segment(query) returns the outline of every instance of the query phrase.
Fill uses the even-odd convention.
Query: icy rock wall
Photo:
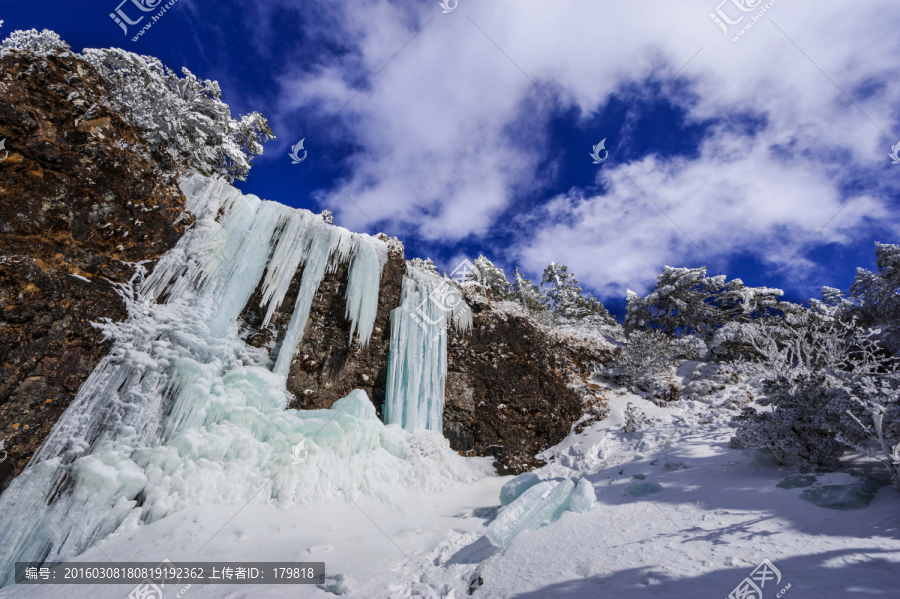
[[[360,342],[365,343],[372,333],[381,269],[387,260],[387,246],[380,240],[328,225],[311,213],[243,195],[222,181],[194,175],[180,184],[196,223],[145,279],[139,275],[120,289],[130,312],[127,321],[100,325],[115,344],[81,389],[31,463],[0,498],[0,585],[9,583],[15,561],[57,561],[71,557],[111,533],[153,521],[184,507],[206,503],[267,501],[281,505],[323,501],[333,496],[335,484],[349,491],[378,495],[384,485],[411,483],[431,476],[430,470],[411,467],[414,458],[399,427],[386,427],[365,409],[286,411],[285,375],[308,318],[310,305],[323,275],[349,259],[347,315]],[[293,315],[273,364],[267,352],[247,346],[238,336],[238,315],[262,280],[268,319],[283,301],[291,279],[299,266],[304,269]],[[305,438],[310,458],[298,466],[290,463],[290,449]],[[361,392],[344,403],[369,401]],[[268,484],[269,492],[254,493]]]
[[[400,425],[405,429],[412,431],[422,429],[442,432],[445,383],[447,372],[447,327],[453,325],[461,335],[472,327],[472,313],[450,281],[423,272],[409,265],[402,286],[400,306],[391,312],[391,341],[389,357],[385,407],[385,422]]]

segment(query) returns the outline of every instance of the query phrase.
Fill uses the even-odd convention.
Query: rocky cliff
[[[451,331],[448,353],[448,370],[444,417],[444,433],[453,448],[470,455],[496,457],[495,467],[502,474],[517,474],[543,465],[534,455],[563,440],[573,429],[606,416],[604,391],[588,379],[597,366],[609,360],[615,350],[601,335],[586,335],[541,325],[520,306],[511,302],[493,300],[488,289],[467,284],[464,289],[464,298],[473,310],[474,324],[472,332],[464,337]]]
[[[91,323],[106,317],[117,321],[128,316],[115,285],[128,282],[135,272],[135,263],[153,260],[173,246],[191,220],[183,211],[183,196],[174,184],[160,178],[155,164],[130,126],[107,108],[109,92],[89,64],[73,56],[38,58],[24,52],[0,59],[0,139],[4,139],[7,153],[0,157],[0,237],[0,433],[6,440],[7,459],[0,464],[0,490],[22,470],[84,381],[110,347]]]
[[[193,219],[183,208],[184,198],[175,185],[163,175],[135,131],[108,107],[109,92],[91,66],[74,56],[37,57],[17,54],[0,59],[0,139],[5,138],[8,155],[0,164],[0,406],[0,429],[10,456],[0,464],[0,490],[21,471],[109,347],[92,323],[128,317],[117,286],[128,282],[139,269],[153,269],[154,260],[173,246]],[[474,314],[474,330],[463,336],[449,332],[444,432],[453,447],[466,455],[493,456],[500,473],[518,473],[540,465],[535,455],[590,420],[605,417],[603,393],[587,380],[595,365],[608,360],[613,347],[600,336],[579,336],[540,324],[515,303],[494,301],[483,287],[467,283],[462,291]],[[327,408],[354,388],[364,389],[380,412],[384,401],[392,312],[399,304],[405,262],[401,243],[390,241],[391,254],[382,272],[374,334],[365,348],[350,339],[350,323],[346,318],[346,265],[325,277],[310,311],[309,321],[289,373],[287,387],[294,397],[291,409]],[[303,271],[300,267],[284,302],[268,327],[262,329],[258,289],[242,313],[240,334],[251,345],[276,351],[290,317]]]
[[[346,317],[347,264],[341,265],[335,272],[326,274],[311,307],[308,322],[288,375],[287,389],[295,398],[288,407],[296,409],[316,409],[327,408],[354,389],[363,389],[375,405],[379,415],[384,402],[390,341],[390,312],[399,305],[402,280],[405,269],[403,249],[399,243],[392,243],[388,261],[382,271],[377,314],[371,340],[365,348],[350,339],[351,323]],[[257,347],[279,347],[293,312],[303,270],[302,265],[294,276],[284,302],[275,313],[269,326],[261,330],[263,315],[259,308],[262,291],[259,287],[249,301],[242,315],[244,329],[242,335],[247,342]]]

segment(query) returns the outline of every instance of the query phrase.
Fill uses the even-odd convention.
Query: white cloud
[[[347,39],[358,40],[356,51],[316,70],[286,75],[281,93],[284,110],[316,107],[321,115],[335,112],[434,15],[434,19],[341,112],[339,133],[358,148],[347,160],[349,175],[338,182],[370,218],[388,223],[391,234],[413,229],[425,239],[450,243],[468,237],[489,237],[498,216],[512,207],[518,193],[541,190],[549,174],[539,172],[548,120],[558,112],[530,82],[528,76],[566,109],[576,106],[589,115],[628,85],[667,80],[685,67],[663,92],[697,122],[715,118],[696,158],[651,156],[629,165],[612,159],[597,168],[603,194],[584,196],[579,190],[554,199],[539,212],[540,231],[524,235],[514,252],[532,274],[551,260],[566,263],[586,284],[607,294],[649,283],[664,263],[709,262],[615,167],[619,166],[723,269],[735,252],[752,254],[776,270],[834,215],[862,181],[848,179],[875,172],[886,163],[892,134],[900,137],[900,69],[899,7],[889,0],[852,3],[824,0],[814,4],[781,0],[735,44],[709,18],[716,1],[645,0],[637,9],[634,3],[512,1],[474,4],[461,0],[458,10],[443,16],[435,2],[418,3],[413,11],[382,0],[339,4]],[[822,231],[816,242],[848,243],[859,229],[892,222],[885,189],[898,189],[896,172],[886,172]],[[361,230],[370,224],[339,192],[328,190],[323,200],[341,210],[341,222]],[[758,118],[763,125],[753,132],[726,125],[744,114]],[[789,267],[807,276],[815,266],[801,255]],[[861,112],[816,66],[856,100]],[[777,28],[781,26],[802,51]]]

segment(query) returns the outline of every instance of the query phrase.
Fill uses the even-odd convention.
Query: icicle
[[[373,329],[378,307],[378,293],[383,268],[388,259],[388,249],[386,244],[380,240],[364,235],[353,234],[354,251],[348,277],[348,284],[346,294],[346,316],[352,323],[350,334],[351,343],[356,330],[360,345],[364,347],[368,345]]]
[[[308,251],[312,237],[308,234],[317,217],[310,213],[300,212],[293,212],[287,216],[279,234],[278,242],[269,265],[263,285],[261,306],[269,305],[263,321],[263,327],[267,326],[283,300],[295,273]]]
[[[400,306],[391,313],[392,331],[389,359],[385,409],[385,422],[399,424],[405,429],[413,431],[422,428],[441,432],[447,359],[446,330],[451,321],[462,334],[471,326],[471,312],[449,281],[410,268],[403,280]]]
[[[313,300],[326,271],[331,254],[348,243],[351,234],[346,229],[323,224],[310,230],[312,238],[304,264],[299,293],[296,299],[293,315],[287,328],[273,371],[277,375],[287,377],[297,347],[303,335]]]

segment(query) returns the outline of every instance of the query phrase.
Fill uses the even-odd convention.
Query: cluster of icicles
[[[320,216],[243,194],[220,180],[193,175],[180,183],[196,222],[147,276],[141,266],[133,281],[120,289],[130,312],[126,322],[101,324],[114,343],[108,356],[96,368],[28,466],[0,498],[0,587],[11,582],[16,561],[61,561],[79,554],[94,542],[156,520],[187,506],[261,501],[281,506],[326,501],[337,496],[337,489],[385,498],[396,485],[438,485],[449,477],[469,477],[437,433],[407,433],[419,429],[440,430],[446,363],[446,318],[439,318],[428,298],[442,280],[413,270],[404,277],[401,305],[393,313],[386,424],[382,423],[364,392],[354,391],[329,410],[289,411],[285,381],[298,344],[302,339],[313,299],[325,274],[349,262],[346,301],[352,339],[367,345],[374,326],[382,270],[389,257],[385,241],[324,223]],[[238,317],[261,282],[265,327],[283,302],[298,267],[303,271],[293,313],[279,346],[257,350],[238,337]],[[471,324],[471,314],[463,304],[450,311],[453,322],[462,330]],[[300,465],[291,463],[291,448],[304,440],[310,457]],[[422,458],[421,444],[435,445],[425,453],[446,455],[443,465]],[[431,314],[431,320],[410,319],[414,311]]]

